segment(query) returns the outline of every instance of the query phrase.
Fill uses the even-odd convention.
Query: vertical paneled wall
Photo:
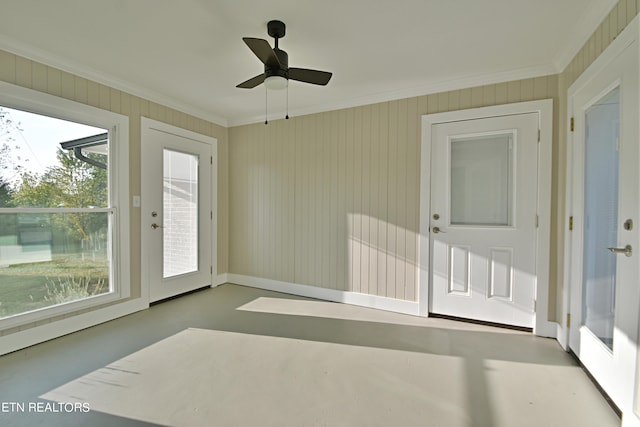
[[[291,281],[293,277],[295,247],[294,240],[294,206],[296,182],[295,175],[293,123],[273,122],[268,126],[250,126],[235,129],[236,141],[234,149],[229,151],[229,170],[235,184],[230,184],[229,203],[235,207],[230,213],[229,267],[231,272],[241,272],[246,275],[270,278],[276,280]]]
[[[214,137],[218,140],[218,261],[218,273],[228,272],[228,209],[227,161],[228,151],[228,129],[167,107],[86,79],[39,63],[5,51],[0,50],[0,80],[124,115],[129,116],[130,140],[130,195],[139,195],[141,186],[140,166],[141,158],[141,140],[140,117],[144,116],[206,135]],[[130,213],[131,231],[131,279],[133,296],[138,296],[140,292],[141,262],[140,243],[140,210],[133,207]]]
[[[638,13],[640,6],[640,0],[619,0],[616,5],[593,33],[589,39],[561,74],[565,84],[569,87],[604,50],[630,22]]]
[[[415,288],[406,284],[415,283],[417,263],[416,241],[418,199],[407,200],[407,189],[417,185],[409,176],[417,177],[417,137],[418,125],[417,102],[416,98],[295,118],[295,170],[296,176],[294,282],[328,288],[411,300],[415,300]],[[414,138],[406,137],[410,131]],[[407,168],[414,170],[409,175]]]
[[[541,99],[558,98],[558,76],[548,76],[447,92],[316,114],[262,124],[247,125],[230,129],[229,164],[230,217],[229,272],[238,274],[412,301],[417,301],[418,276],[419,198],[420,121],[423,114]],[[556,249],[552,247],[551,260],[555,259]]]

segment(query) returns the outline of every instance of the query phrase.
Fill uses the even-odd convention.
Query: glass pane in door
[[[166,278],[197,271],[198,265],[198,156],[165,149],[163,149],[163,156],[163,278]]]
[[[618,177],[619,165],[618,144],[620,111],[619,106],[619,89],[615,88],[587,110],[585,117],[585,168],[583,272],[583,324],[609,348],[613,349],[614,309],[616,286],[616,256],[607,249],[618,246],[617,238],[618,224]]]
[[[512,225],[513,179],[513,133],[508,133],[488,135],[452,138],[450,146],[451,170],[450,193],[450,216],[452,225],[471,225],[504,226]]]

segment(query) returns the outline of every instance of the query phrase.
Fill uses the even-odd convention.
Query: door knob
[[[435,234],[441,233],[445,233],[445,231],[442,231],[439,227],[435,226],[433,227],[432,228],[432,232]]]
[[[152,223],[151,226],[152,229],[162,228],[163,227],[155,223]]]
[[[632,247],[631,245],[627,245],[623,248],[612,248],[614,247],[607,248],[612,252],[618,254],[623,254],[627,257],[631,257],[632,255]]]

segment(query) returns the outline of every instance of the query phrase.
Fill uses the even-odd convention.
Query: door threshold
[[[582,369],[609,405],[619,418],[622,418],[622,412],[608,394],[601,386],[589,371],[582,363],[576,354],[569,348],[567,352],[568,352]]]
[[[515,330],[524,332],[533,333],[533,328],[523,327],[519,326],[500,323],[460,317],[441,314],[429,312],[428,315],[430,317],[463,322],[477,324],[481,325],[501,328],[506,329]]]
[[[189,291],[172,296],[152,302],[148,306],[153,306],[158,304],[172,300],[185,296],[203,291],[209,289],[211,289],[211,285],[204,285],[203,287],[199,288]]]

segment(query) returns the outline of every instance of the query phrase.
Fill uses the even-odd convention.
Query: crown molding
[[[373,94],[340,99],[334,102],[322,103],[288,111],[291,117],[313,114],[414,97],[437,93],[556,74],[562,72],[616,4],[618,0],[607,0],[588,10],[576,27],[565,47],[554,59],[554,63],[478,75],[459,76],[446,80],[427,82],[426,84]],[[102,84],[145,99],[177,110],[224,127],[232,127],[263,122],[265,118],[263,114],[236,119],[228,119],[152,90],[139,86],[76,62],[50,53],[7,37],[1,37],[0,48],[9,52]],[[284,112],[276,113],[284,116]]]
[[[586,12],[570,34],[563,47],[553,59],[553,63],[558,73],[562,73],[565,69],[591,37],[618,2],[618,0],[606,0],[608,1],[597,2],[588,8]]]
[[[165,106],[224,127],[228,127],[227,119],[185,103],[176,99],[139,86],[71,60],[50,53],[18,41],[9,37],[3,36],[0,40],[0,49],[37,62],[110,87],[124,92]]]
[[[433,82],[418,86],[341,100],[336,102],[321,104],[303,108],[289,110],[289,117],[300,116],[362,106],[438,93],[451,91],[512,81],[558,74],[556,67],[552,65],[542,65],[486,74],[463,76],[457,78]],[[229,120],[229,127],[239,126],[264,122],[264,115],[237,120]],[[280,113],[284,117],[284,110]]]

